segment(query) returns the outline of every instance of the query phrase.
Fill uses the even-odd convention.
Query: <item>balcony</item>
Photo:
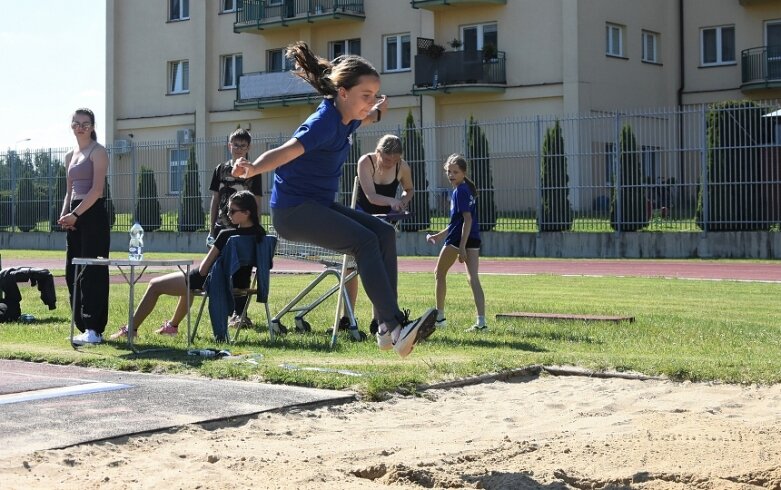
[[[234,32],[257,32],[265,30],[285,28],[296,25],[322,23],[361,22],[365,20],[364,0],[244,0],[242,9],[236,12],[236,19],[234,23]]]
[[[490,4],[499,5],[505,5],[508,0],[411,0],[411,4],[413,8],[420,8],[430,10],[435,10],[457,6],[470,6]]]
[[[413,89],[415,95],[424,94],[434,95],[438,93],[465,92],[504,92],[506,85],[505,53],[501,51],[489,54],[478,50],[445,52],[436,58],[426,54],[419,54],[415,56],[415,81]]]
[[[743,50],[741,53],[741,72],[742,76],[741,87],[741,91],[747,91],[771,88],[781,88],[781,45],[777,46],[764,46]]]
[[[323,97],[309,84],[288,70],[283,72],[259,72],[244,74],[239,78],[239,82],[236,99],[234,103],[234,109],[262,109],[272,107],[281,107],[306,104],[319,104]]]

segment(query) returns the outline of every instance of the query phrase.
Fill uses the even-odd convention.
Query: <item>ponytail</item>
[[[465,181],[467,184],[470,190],[471,194],[475,197],[477,197],[478,193],[476,186],[473,182],[472,180],[467,177],[465,177]]]
[[[354,55],[342,55],[331,62],[314,54],[305,41],[297,41],[286,48],[286,57],[296,62],[296,69],[294,73],[308,83],[319,93],[328,98],[332,98],[337,95],[339,86],[349,89],[358,84],[362,75],[371,75],[379,78],[379,74],[373,66],[364,58]]]

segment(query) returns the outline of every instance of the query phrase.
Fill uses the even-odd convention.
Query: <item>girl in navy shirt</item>
[[[436,313],[433,307],[416,320],[410,320],[409,311],[401,312],[397,302],[397,271],[396,236],[394,227],[370,215],[335,202],[343,165],[348,155],[355,130],[363,124],[378,122],[387,106],[385,96],[379,97],[380,77],[375,68],[365,59],[354,55],[341,56],[332,62],[316,56],[304,42],[300,41],[289,46],[285,55],[297,63],[296,73],[323,95],[324,99],[314,113],[309,116],[285,144],[261,154],[253,163],[241,158],[235,165],[234,176],[246,177],[274,170],[274,181],[270,204],[273,225],[280,236],[292,241],[311,243],[332,250],[354,256],[364,288],[377,313],[379,325],[377,339],[380,350],[394,349],[401,357],[407,357],[420,337],[425,338],[433,332]]]
[[[429,243],[434,244],[444,239],[444,245],[439,255],[436,268],[435,283],[437,314],[436,327],[442,327],[446,325],[445,313],[446,281],[448,271],[457,259],[466,265],[467,276],[472,291],[477,312],[477,322],[466,331],[481,331],[487,328],[485,321],[485,299],[478,272],[479,266],[480,237],[476,211],[477,199],[477,190],[473,182],[466,176],[467,162],[462,155],[452,153],[444,165],[447,177],[454,189],[451,197],[450,222],[447,228],[435,234],[429,234],[425,237]]]

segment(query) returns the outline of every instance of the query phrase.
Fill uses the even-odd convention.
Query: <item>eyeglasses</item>
[[[91,122],[86,122],[80,123],[76,121],[72,121],[71,126],[72,129],[75,130],[80,128],[84,130],[88,130],[92,129],[93,125]]]
[[[234,149],[243,150],[245,150],[249,148],[249,145],[247,144],[237,144],[231,143],[231,147]]]
[[[237,212],[246,212],[246,210],[233,208],[229,208],[228,213],[230,215],[231,215]]]

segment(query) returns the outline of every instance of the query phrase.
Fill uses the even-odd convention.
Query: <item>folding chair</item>
[[[271,327],[271,316],[268,304],[268,298],[270,278],[270,271],[277,241],[277,237],[268,235],[260,242],[256,242],[255,236],[236,236],[229,238],[219,257],[210,270],[203,290],[193,294],[203,297],[191,336],[190,341],[194,341],[207,299],[209,299],[209,314],[215,339],[231,342],[228,330],[228,314],[233,311],[234,300],[238,297],[246,297],[246,302],[241,312],[233,342],[237,340],[241,329],[247,320],[247,311],[254,295],[257,302],[264,303],[269,331],[273,338]],[[238,268],[252,265],[254,270],[251,288],[233,288],[232,277]],[[216,294],[215,298],[209,297]]]

